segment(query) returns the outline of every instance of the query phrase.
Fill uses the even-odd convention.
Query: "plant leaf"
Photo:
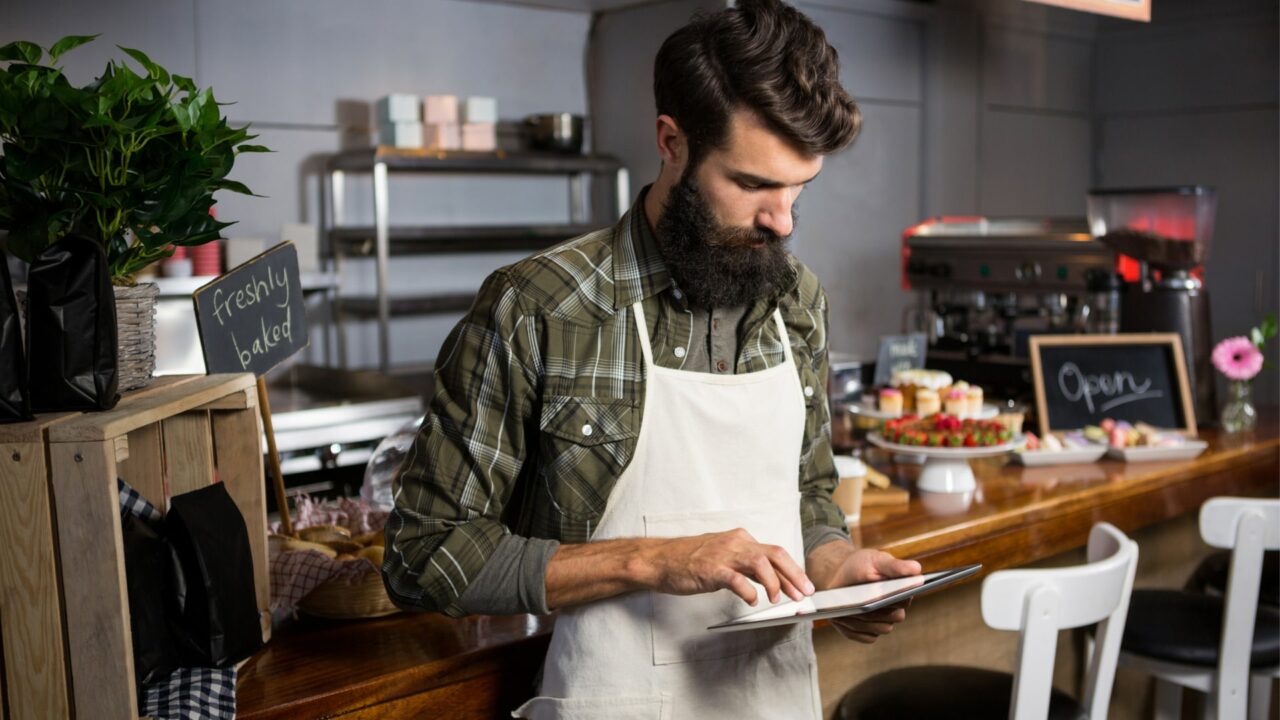
[[[127,54],[145,68],[150,75],[152,68],[156,67],[155,63],[143,52],[139,50],[120,46],[116,46],[121,50]]]
[[[0,61],[20,61],[30,64],[38,64],[42,58],[45,51],[34,43],[23,41],[14,41],[0,48]]]
[[[244,184],[237,181],[222,179],[209,184],[214,188],[227,190],[233,192],[244,195],[255,196],[253,192]]]
[[[60,56],[73,49],[89,42],[100,36],[98,33],[93,35],[73,35],[64,37],[57,41],[48,51],[52,62],[56,62]]]
[[[261,145],[242,144],[236,147],[236,153],[269,153],[274,151],[267,147]]]

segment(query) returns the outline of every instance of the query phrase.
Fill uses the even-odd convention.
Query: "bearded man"
[[[787,251],[800,192],[821,173],[824,157],[849,146],[860,128],[859,110],[837,79],[837,53],[807,16],[777,0],[741,0],[736,6],[698,17],[666,39],[655,60],[656,142],[662,170],[615,226],[564,243],[493,273],[439,352],[434,399],[395,487],[396,506],[387,525],[384,578],[396,604],[454,615],[558,612],[538,695],[513,713],[527,718],[821,718],[814,654],[808,624],[721,634],[705,628],[770,603],[799,600],[821,589],[920,573],[920,564],[853,545],[831,494],[836,485],[826,393],[828,301],[816,277]],[[849,639],[872,643],[905,617],[904,607],[833,621]]]

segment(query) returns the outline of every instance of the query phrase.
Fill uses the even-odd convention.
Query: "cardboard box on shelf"
[[[461,143],[463,149],[469,151],[491,152],[497,149],[496,128],[495,123],[467,123],[462,126]]]
[[[396,122],[398,123],[382,124],[379,129],[379,141],[381,145],[399,148],[421,148],[423,144],[423,124],[419,122]]]
[[[423,146],[429,149],[446,150],[457,150],[462,148],[462,136],[461,127],[455,123],[440,124],[429,123],[424,126],[422,138]]]
[[[376,104],[378,124],[387,124],[403,122],[419,122],[421,118],[421,102],[418,96],[410,94],[398,93],[385,96],[379,99]]]
[[[492,124],[497,122],[498,118],[496,98],[491,97],[479,96],[467,97],[462,105],[462,111],[461,122],[465,124],[474,123],[485,123]]]
[[[459,105],[457,96],[451,95],[431,95],[424,98],[422,105],[422,119],[424,123],[442,125],[456,125],[459,121]]]

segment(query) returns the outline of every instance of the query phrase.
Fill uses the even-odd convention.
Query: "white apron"
[[[635,592],[559,611],[546,659],[540,693],[512,714],[532,720],[606,718],[649,720],[777,718],[789,720],[822,718],[809,624],[721,634],[707,632],[705,628],[753,609],[727,589],[708,594],[676,596],[652,592]],[[802,566],[804,562],[799,506],[798,472],[805,417],[804,397],[781,314],[774,312],[785,350],[785,362],[768,370],[738,375],[719,375],[658,367],[654,362],[642,307],[632,305],[646,368],[646,396],[642,423],[633,459],[615,485],[592,540],[638,537],[679,537],[744,528],[760,543],[780,545]],[[760,608],[769,603],[762,587],[756,584]]]

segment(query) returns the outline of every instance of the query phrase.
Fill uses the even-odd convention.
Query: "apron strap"
[[[775,321],[778,329],[780,341],[783,346],[785,362],[789,364],[794,364],[793,355],[788,331],[779,309],[775,308],[773,315]]]
[[[654,363],[646,321],[641,302],[638,301],[632,304],[633,315],[636,323],[643,356],[646,366],[652,366]]]

